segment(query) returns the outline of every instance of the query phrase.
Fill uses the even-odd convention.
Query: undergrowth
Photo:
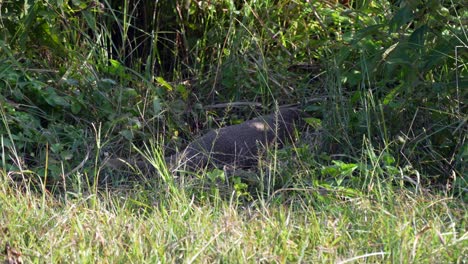
[[[466,161],[468,155],[466,102],[468,38],[465,26],[468,14],[461,1],[215,1],[53,1],[12,1],[0,3],[0,145],[1,149],[0,206],[0,246],[10,245],[1,256],[8,260],[21,257],[27,262],[233,262],[399,262],[462,263],[467,256],[466,209],[467,196]],[[164,165],[164,157],[180,150],[192,139],[208,129],[241,122],[262,113],[271,112],[277,105],[296,104],[309,113],[307,129],[298,132],[299,140],[268,155],[255,171],[249,172],[250,182],[240,175],[232,175],[226,180],[227,172],[220,169],[193,174],[172,175]],[[156,175],[135,171],[121,173],[107,170],[104,162],[111,157],[147,159],[160,173]]]

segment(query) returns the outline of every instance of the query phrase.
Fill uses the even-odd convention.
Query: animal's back
[[[172,169],[179,169],[195,171],[206,166],[211,167],[220,167],[227,165],[232,167],[243,168],[255,166],[258,160],[261,150],[270,146],[276,142],[280,148],[287,139],[291,137],[295,127],[301,120],[301,113],[298,109],[292,108],[286,108],[270,115],[260,116],[237,125],[228,126],[210,131],[206,134],[190,143],[184,150],[165,159],[168,166]],[[115,168],[119,168],[128,164],[132,164],[144,171],[154,171],[154,168],[147,162],[141,160],[129,163],[119,159],[112,159],[108,161],[108,166]]]
[[[213,165],[219,167],[225,165],[229,165],[235,167],[251,167],[257,162],[260,150],[265,147],[269,146],[273,143],[277,143],[281,146],[291,135],[294,128],[294,124],[299,122],[301,116],[299,110],[288,108],[269,115],[258,117],[240,124],[225,127],[211,131],[190,143],[184,151],[179,156],[179,164],[184,165],[193,170],[201,167]]]

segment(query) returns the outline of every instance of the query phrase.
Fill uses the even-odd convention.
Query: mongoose
[[[273,143],[278,143],[279,148],[283,145],[285,140],[291,137],[294,128],[294,124],[299,122],[300,116],[299,110],[291,108],[287,108],[274,113],[249,120],[237,125],[233,125],[224,127],[211,131],[190,143],[182,152],[171,158],[171,160],[176,160],[180,166],[195,169],[210,166],[220,167],[227,165],[232,167],[245,168],[252,167],[257,163],[261,150],[269,147]]]
[[[261,153],[261,151],[275,143],[281,148],[285,141],[291,137],[295,127],[301,120],[301,112],[295,108],[284,108],[274,113],[249,120],[240,124],[228,126],[213,130],[193,141],[181,152],[166,158],[166,162],[169,168],[194,171],[207,167],[216,167],[220,168],[226,165],[235,168],[247,168],[255,166]],[[146,163],[141,161],[134,164],[141,169],[146,169],[151,167]],[[121,167],[115,160],[109,162],[111,167]]]

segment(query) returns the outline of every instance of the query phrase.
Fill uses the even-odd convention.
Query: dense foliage
[[[467,10],[462,0],[339,0],[306,1],[298,0],[141,1],[131,0],[7,0],[0,3],[0,262],[11,263],[31,262],[62,263],[245,263],[351,263],[462,263],[468,254],[466,161],[468,157],[467,127],[468,55]],[[308,113],[304,130],[297,133],[299,140],[267,154],[257,168],[227,177],[227,171],[217,169],[194,173],[171,174],[166,168],[163,155],[174,153],[207,129],[241,122],[285,104],[296,104]],[[141,171],[114,171],[103,166],[109,157],[148,159],[160,173],[151,176]]]
[[[353,1],[343,4],[326,1],[187,1],[55,1],[10,1],[1,4],[0,76],[2,127],[2,156],[4,172],[17,171],[32,178],[48,176],[54,183],[81,163],[81,170],[93,172],[104,152],[126,156],[132,144],[140,145],[149,138],[165,139],[174,149],[183,144],[182,139],[209,125],[217,114],[204,106],[222,102],[243,101],[261,102],[266,110],[280,104],[302,102],[320,121],[325,135],[316,175],[325,179],[329,176],[363,176],[379,167],[381,175],[394,176],[402,173],[411,177],[421,174],[429,182],[451,185],[454,181],[463,186],[467,151],[466,133],[467,39],[465,24],[468,14],[461,1]],[[245,113],[228,112],[231,120],[248,118]],[[318,97],[324,99],[319,103],[312,104],[305,101]],[[352,173],[346,172],[349,167],[354,168]]]

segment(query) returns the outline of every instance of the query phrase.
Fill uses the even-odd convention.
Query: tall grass
[[[84,195],[79,198],[70,197],[67,201],[48,195],[42,197],[33,193],[28,195],[3,184],[2,189],[7,191],[0,193],[2,217],[0,221],[2,228],[2,243],[9,242],[12,247],[23,254],[22,258],[27,262],[70,262],[75,263],[98,262],[102,263],[139,262],[147,263],[164,262],[210,263],[217,262],[339,262],[355,261],[359,263],[408,262],[462,263],[467,254],[466,205],[452,198],[434,195],[427,192],[421,195],[408,190],[385,185],[381,191],[388,199],[378,201],[368,194],[350,196],[338,191],[331,191],[326,194],[320,194],[314,188],[283,191],[281,195],[289,199],[280,201],[261,199],[245,205],[238,204],[234,195],[231,199],[222,199],[218,196],[211,196],[203,201],[194,196],[184,201],[164,194],[161,188],[147,188],[135,186],[130,190],[104,191]],[[96,198],[97,204],[90,202]]]
[[[466,44],[468,40],[463,24],[467,14],[460,1],[420,3],[407,1],[391,4],[385,1],[356,1],[347,6],[324,1],[219,1],[215,3],[199,1],[166,1],[152,2],[124,0],[87,3],[80,1],[36,1],[28,5],[21,1],[1,4],[0,77],[1,148],[0,193],[0,247],[12,246],[0,254],[0,259],[11,260],[22,258],[25,262],[116,263],[181,263],[245,262],[364,263],[396,262],[405,263],[463,263],[467,255],[466,114]],[[193,137],[209,127],[240,122],[262,112],[272,112],[276,104],[301,103],[311,116],[305,131],[298,132],[300,140],[268,154],[257,169],[245,173],[249,176],[233,175],[228,180],[223,169],[173,175],[166,166],[164,156],[178,151]],[[138,158],[148,160],[158,173],[153,174],[142,171],[118,172],[107,170],[103,164],[108,157]],[[209,107],[217,103],[234,102],[261,103],[262,108],[221,109]]]

